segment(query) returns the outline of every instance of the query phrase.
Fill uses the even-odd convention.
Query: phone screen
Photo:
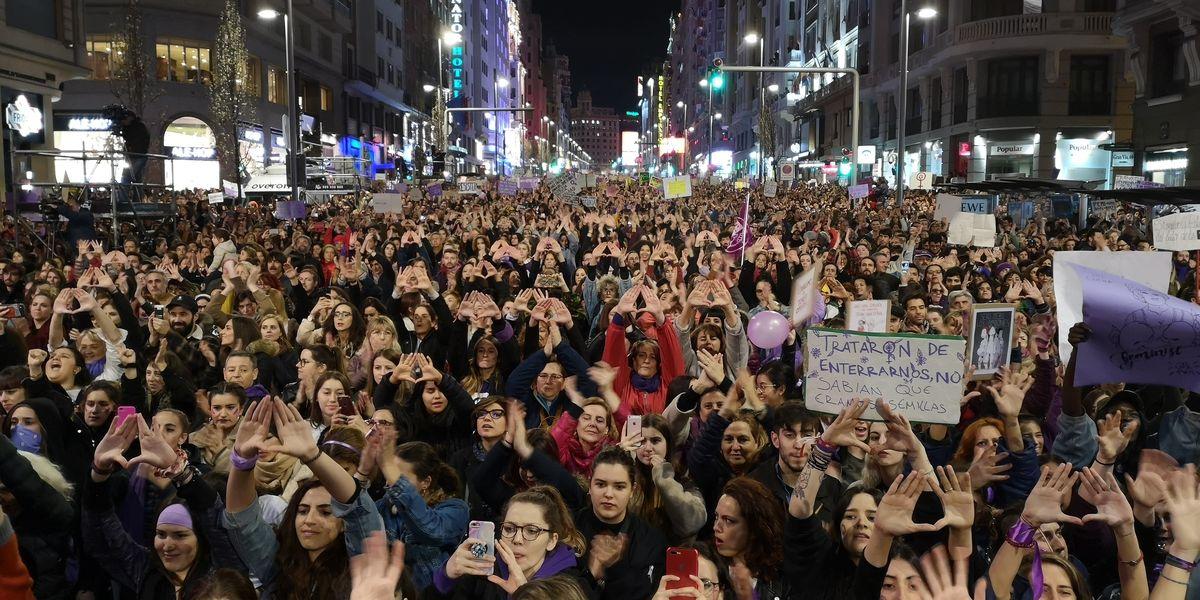
[[[357,414],[357,410],[354,405],[349,395],[338,395],[339,413],[346,416],[354,416]]]

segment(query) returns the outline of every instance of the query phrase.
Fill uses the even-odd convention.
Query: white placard
[[[860,332],[886,333],[891,310],[889,300],[857,300],[848,302],[846,321],[846,328],[851,331]]]
[[[804,396],[806,408],[818,412],[834,415],[857,398],[871,398],[873,404],[863,415],[864,419],[881,420],[873,403],[882,398],[893,411],[917,423],[958,424],[960,400],[962,396],[966,340],[959,336],[933,336],[906,334],[863,333],[821,328],[809,328],[806,337]]]
[[[795,178],[795,164],[788,162],[780,163],[780,181],[793,181]]]
[[[690,175],[683,175],[681,176],[671,177],[662,179],[662,187],[664,195],[664,199],[670,199],[688,197],[692,196],[692,183]]]
[[[934,176],[932,172],[921,171],[911,175],[909,186],[910,189],[932,189]]]
[[[995,247],[996,219],[995,214],[980,214],[959,212],[950,220],[948,232],[948,242],[952,245],[970,245],[976,247]]]
[[[875,163],[877,156],[876,145],[860,145],[857,150],[857,164],[862,165],[870,165]]]
[[[935,222],[944,219],[948,222],[956,215],[961,212],[962,196],[944,193],[939,193],[936,197],[936,207],[934,217]]]
[[[1112,189],[1116,190],[1125,189],[1137,189],[1141,183],[1145,181],[1145,178],[1141,176],[1125,175],[1115,175]]]
[[[776,197],[778,189],[778,183],[773,180],[769,180],[764,183],[763,189],[764,191],[764,196],[768,198],[772,198]]]
[[[207,199],[210,205],[215,204],[222,204],[225,200],[225,196],[224,192],[212,192],[207,195]]]
[[[1139,283],[1156,291],[1167,292],[1170,279],[1172,255],[1168,252],[1139,251],[1104,252],[1089,251],[1059,251],[1054,254],[1053,270],[1059,342],[1059,353],[1064,363],[1069,360],[1072,350],[1067,338],[1070,327],[1083,320],[1082,284],[1076,270],[1068,265],[1076,264],[1102,271]]]
[[[467,182],[465,181],[458,184],[458,190],[460,194],[469,195],[477,195],[482,193],[482,187],[480,183],[472,181],[473,182]]]
[[[566,199],[573,198],[578,195],[581,188],[578,184],[576,177],[571,174],[564,173],[550,180],[548,184],[553,195],[561,200]]]
[[[372,196],[372,207],[375,213],[394,213],[399,214],[403,212],[403,206],[405,198],[404,194],[388,192],[377,193]]]
[[[822,261],[818,261],[793,281],[790,300],[791,314],[791,320],[793,327],[798,329],[806,326],[817,309],[818,303],[824,302],[817,285],[820,273],[823,269]]]
[[[1183,251],[1200,250],[1200,213],[1177,213],[1157,218],[1152,221],[1155,248],[1162,250]]]
[[[870,184],[862,184],[851,186],[848,189],[849,198],[854,199],[867,198],[870,193]]]

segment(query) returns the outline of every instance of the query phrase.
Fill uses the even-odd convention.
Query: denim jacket
[[[383,518],[389,542],[404,541],[406,567],[417,589],[423,589],[432,583],[434,573],[450,556],[466,533],[469,520],[469,507],[463,500],[455,498],[446,499],[435,506],[429,506],[414,485],[402,476],[386,492],[384,497],[377,502],[377,507]]]
[[[263,518],[260,504],[256,501],[245,509],[236,513],[225,510],[223,522],[231,541],[253,576],[262,583],[261,600],[271,598],[276,584],[277,566],[275,560],[278,549],[278,543],[275,532]],[[344,539],[350,558],[361,554],[364,540],[373,532],[385,528],[375,504],[360,486],[348,503],[332,500],[332,514],[344,520]]]

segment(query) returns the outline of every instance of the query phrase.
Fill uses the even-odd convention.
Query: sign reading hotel
[[[465,32],[465,19],[463,5],[463,0],[450,0],[449,18],[450,22],[449,31],[456,36],[455,41],[450,47],[450,68],[451,98],[461,98],[465,84],[465,71],[464,42],[466,37]]]

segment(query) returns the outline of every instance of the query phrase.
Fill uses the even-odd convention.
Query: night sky
[[[554,42],[558,53],[569,55],[574,95],[585,89],[592,92],[594,105],[614,108],[619,113],[636,108],[636,77],[648,66],[660,62],[665,58],[669,31],[668,17],[680,9],[680,0],[532,0],[533,10],[542,17],[544,39]]]

